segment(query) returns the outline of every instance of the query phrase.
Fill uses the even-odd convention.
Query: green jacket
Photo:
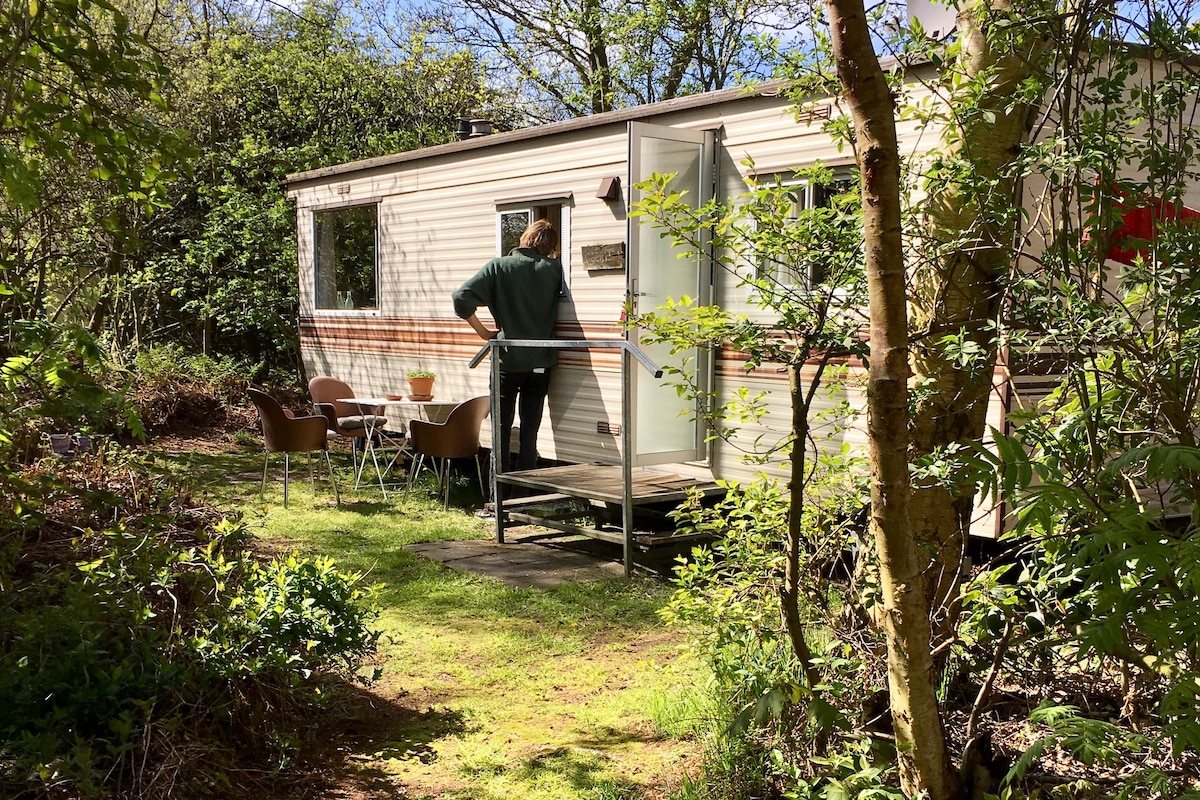
[[[552,339],[563,277],[559,259],[543,256],[531,248],[516,248],[508,255],[491,260],[452,295],[454,310],[459,317],[467,319],[481,306],[487,306],[500,329],[500,339]],[[501,348],[501,366],[507,372],[530,372],[535,369],[552,367],[557,361],[557,350],[546,348]]]

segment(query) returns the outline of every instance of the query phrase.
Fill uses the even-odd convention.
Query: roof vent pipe
[[[462,140],[468,138],[471,134],[471,120],[465,117],[458,117],[456,120],[456,128],[455,133],[458,139]]]
[[[471,138],[488,135],[493,132],[493,126],[491,121],[487,119],[472,119],[469,121]]]

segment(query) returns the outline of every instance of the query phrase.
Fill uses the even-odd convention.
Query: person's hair
[[[525,248],[533,248],[540,254],[544,256],[550,256],[557,250],[559,243],[559,236],[548,220],[535,220],[523,230],[518,245]]]

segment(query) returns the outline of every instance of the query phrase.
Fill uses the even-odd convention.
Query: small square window
[[[502,211],[499,216],[499,256],[506,255],[519,246],[520,236],[532,220],[530,210],[522,210]]]
[[[332,310],[374,310],[378,309],[377,246],[378,212],[376,204],[320,210],[313,213],[315,257],[315,296],[317,309]]]
[[[570,203],[556,199],[538,201],[497,201],[497,256],[506,256],[519,246],[520,236],[528,225],[538,220],[547,220],[559,234],[559,250],[555,255],[560,259],[563,269],[563,291],[565,296],[570,282],[570,258],[571,246]]]

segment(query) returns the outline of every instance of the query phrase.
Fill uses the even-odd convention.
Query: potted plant
[[[410,389],[409,399],[415,401],[427,401],[433,399],[432,389],[435,378],[435,373],[425,370],[411,370],[406,373]]]

